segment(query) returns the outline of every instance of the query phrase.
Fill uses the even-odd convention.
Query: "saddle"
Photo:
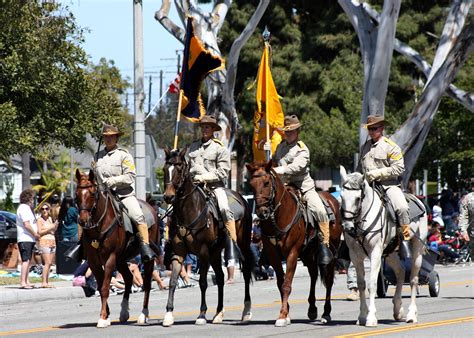
[[[134,234],[137,232],[133,229],[137,226],[136,222],[129,217],[127,208],[118,197],[112,194],[112,205],[117,215],[119,215],[120,220],[119,224],[130,234]],[[142,201],[143,200],[138,200],[140,206],[145,217],[146,222],[148,226],[148,230],[153,225],[154,221],[154,216],[148,208],[144,208],[146,202]]]
[[[229,207],[233,214],[235,220],[239,220],[243,218],[245,213],[245,208],[243,204],[238,199],[235,192],[229,189],[224,188],[225,194],[226,192]],[[219,228],[224,229],[224,224],[222,216],[219,210],[217,199],[214,193],[209,189],[203,189],[199,187],[203,192],[207,198],[208,204],[209,209],[214,218],[218,220]]]

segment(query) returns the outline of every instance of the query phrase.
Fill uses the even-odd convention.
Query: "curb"
[[[9,305],[17,303],[22,303],[36,301],[59,300],[66,300],[80,298],[85,298],[85,293],[81,287],[64,287],[60,286],[54,289],[34,289],[24,290],[15,285],[16,286],[8,286],[0,288],[0,305]]]

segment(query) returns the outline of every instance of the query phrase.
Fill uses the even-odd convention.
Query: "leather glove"
[[[109,188],[112,188],[116,183],[114,177],[107,177],[109,178],[104,178],[103,180],[103,184]]]
[[[285,172],[285,168],[282,166],[278,166],[280,167],[275,167],[273,168],[276,173],[280,175],[283,175]]]
[[[271,151],[272,147],[271,149],[272,145],[270,141],[266,141],[268,142],[265,142],[263,149],[266,151]]]
[[[371,183],[380,179],[383,177],[383,173],[384,169],[383,168],[381,169],[375,169],[370,171],[365,174],[365,176],[368,182]]]

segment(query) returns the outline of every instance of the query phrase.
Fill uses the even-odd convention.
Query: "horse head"
[[[76,193],[76,201],[79,212],[78,223],[84,227],[90,223],[91,217],[92,212],[96,205],[97,199],[97,186],[94,180],[95,176],[92,170],[88,173],[82,173],[78,168],[76,171],[77,188]]]
[[[272,175],[276,175],[272,169],[272,162],[271,160],[266,163],[262,162],[255,162],[251,164],[246,164],[246,167],[250,175],[250,183],[255,197],[256,209],[256,213],[259,218],[263,220],[269,219],[272,213],[272,205],[275,194],[275,190]]]
[[[165,186],[164,199],[166,203],[171,204],[174,202],[177,193],[182,187],[189,169],[185,158],[185,155],[187,151],[187,147],[180,150],[173,150],[165,149],[166,158],[165,159],[165,164],[163,168],[164,174],[164,180]]]
[[[362,201],[364,197],[365,186],[368,185],[361,173],[355,172],[347,175],[346,169],[342,166],[340,166],[341,184],[341,209],[344,227],[354,225],[354,223],[358,222],[361,214]]]

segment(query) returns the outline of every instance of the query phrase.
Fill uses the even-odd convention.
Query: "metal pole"
[[[149,114],[151,110],[151,100],[152,84],[152,77],[153,76],[149,75],[149,86],[148,103],[148,110]]]
[[[178,149],[178,138],[179,124],[181,115],[181,111],[182,101],[183,92],[184,91],[180,90],[179,95],[178,108],[176,122],[175,127],[174,140],[173,149]]]
[[[266,101],[265,108],[265,114],[266,136],[266,142],[270,142],[270,127],[268,119],[268,84],[268,80],[266,77],[267,74],[265,72],[265,103]],[[268,63],[265,68],[265,70],[267,66],[269,69],[270,65],[269,44],[271,35],[267,27],[265,25],[265,29],[262,35],[264,42],[264,51],[267,55],[266,59]],[[265,150],[265,153],[266,161],[270,161],[272,156],[272,154],[271,150]]]
[[[163,95],[163,70],[160,70],[160,88],[159,86],[160,99]],[[162,106],[163,106],[160,102],[160,106],[159,110],[161,114]]]
[[[134,132],[135,154],[136,175],[135,190],[137,198],[145,200],[146,194],[145,141],[144,114],[143,110],[144,100],[144,87],[143,32],[143,22],[142,17],[143,13],[142,0],[133,0],[134,30]]]

